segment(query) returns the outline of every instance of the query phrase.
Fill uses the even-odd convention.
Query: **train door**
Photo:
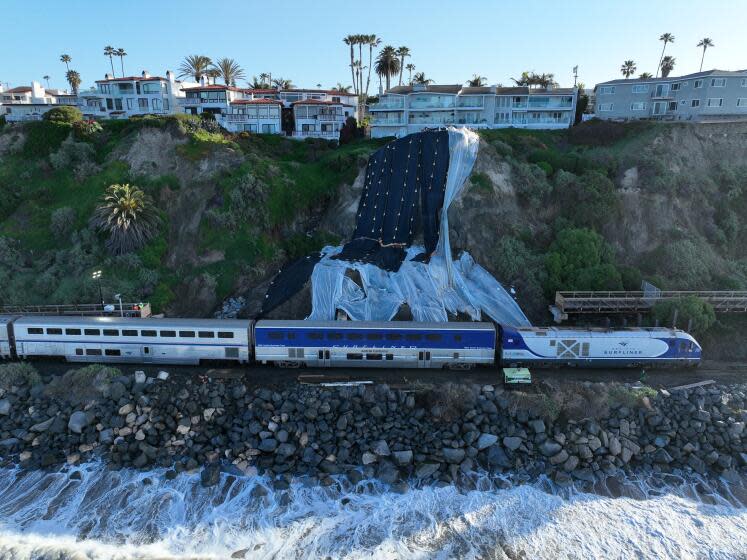
[[[421,350],[418,353],[418,368],[431,368],[431,351]]]
[[[141,346],[141,357],[143,362],[151,362],[152,360],[152,348],[151,346],[147,346],[143,345],[145,346]]]
[[[320,367],[331,367],[331,353],[329,349],[319,349],[317,353],[318,363]]]

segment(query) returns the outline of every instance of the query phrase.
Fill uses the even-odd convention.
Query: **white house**
[[[356,106],[348,105],[338,101],[311,99],[305,99],[292,102],[294,121],[295,126],[292,136],[302,138],[311,137],[335,139],[339,137],[340,131],[348,117],[355,116]]]
[[[39,82],[32,82],[31,86],[23,86],[9,89],[5,89],[0,86],[0,114],[4,115],[8,122],[14,122],[34,120],[40,120],[44,113],[59,105],[77,105],[77,96],[64,90],[43,88]]]
[[[277,134],[282,132],[281,115],[283,105],[281,101],[263,98],[237,99],[230,102],[229,111],[219,117],[222,127],[235,132],[245,131],[254,133],[271,134]]]

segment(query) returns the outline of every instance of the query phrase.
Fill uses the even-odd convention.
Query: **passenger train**
[[[680,330],[664,328],[626,328],[618,329],[537,327],[515,328],[486,322],[464,323],[386,322],[192,319],[43,316],[0,316],[0,359],[60,358],[70,362],[119,362],[197,365],[203,363],[220,362],[273,364],[277,366],[427,368],[469,369],[479,365],[550,367],[626,367],[697,366],[701,358],[701,347],[691,335]]]

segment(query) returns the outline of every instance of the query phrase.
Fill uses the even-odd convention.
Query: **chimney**
[[[206,84],[206,77],[205,75],[201,75],[200,78],[200,86],[205,86]]]
[[[113,79],[113,76],[108,73],[106,73],[105,76],[105,80],[109,80]]]
[[[147,70],[143,70],[141,75],[143,76],[141,77],[145,79],[150,78],[150,75],[148,71]]]
[[[172,81],[174,81],[174,77],[172,71],[168,70],[166,72],[166,79],[171,82]]]
[[[32,80],[31,87],[32,91],[31,92],[32,101],[44,100],[46,92],[40,83]]]

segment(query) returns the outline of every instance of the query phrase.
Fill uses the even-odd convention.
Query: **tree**
[[[104,55],[109,57],[110,59],[110,63],[112,71],[112,75],[114,78],[115,74],[113,64],[113,58],[116,54],[116,49],[115,49],[111,46],[106,46],[104,49]]]
[[[398,85],[402,86],[402,77],[405,66],[405,57],[411,57],[409,47],[401,46],[396,50],[396,54],[399,58],[399,78]]]
[[[713,307],[710,303],[695,296],[687,296],[682,298],[665,300],[660,301],[655,304],[652,311],[658,322],[664,326],[674,326],[688,330],[693,334],[703,334],[715,323],[716,319]]]
[[[652,75],[648,72],[642,72],[638,77],[638,79],[650,79],[654,77],[653,75]]]
[[[215,84],[217,79],[221,76],[221,71],[216,68],[209,68],[205,73],[205,75],[208,79],[208,86],[210,83]]]
[[[668,43],[673,43],[675,39],[674,35],[670,33],[665,33],[660,36],[659,40],[664,42],[663,46],[662,51],[660,58],[659,66],[657,66],[657,72],[656,76],[658,77],[658,71],[662,64],[663,59],[665,50]],[[665,77],[667,76],[662,76]]]
[[[72,59],[71,58],[68,54],[62,54],[60,57],[60,61],[66,64],[66,70],[69,71],[69,63],[70,63]]]
[[[127,55],[126,51],[122,48],[117,48],[115,51],[115,56],[119,57],[121,65],[122,77],[124,77],[123,58]]]
[[[252,77],[252,81],[248,83],[251,89],[270,89],[271,85],[262,77],[267,75],[261,73],[259,77],[255,76]]]
[[[235,86],[237,81],[245,77],[244,71],[234,59],[224,57],[220,59],[215,63],[213,65],[213,69],[218,70],[226,86]]]
[[[48,88],[50,87],[49,83],[50,77],[49,75],[46,75],[42,77],[45,81],[47,85],[47,89]]]
[[[106,244],[108,249],[115,254],[122,254],[134,251],[142,247],[157,233],[160,220],[157,210],[149,196],[136,186],[127,184],[115,184],[108,187],[105,194],[91,219],[91,223],[97,230],[110,234]]]
[[[415,84],[424,85],[428,85],[434,81],[431,79],[427,79],[423,72],[419,72],[414,75],[413,82]]]
[[[272,81],[272,74],[270,73],[264,72],[259,75],[259,79],[265,84],[267,84],[266,88],[268,89],[271,87]]]
[[[391,77],[397,74],[400,69],[400,62],[395,48],[391,46],[385,46],[378,55],[375,69],[378,74],[386,78],[386,90],[390,90]]]
[[[286,90],[293,89],[294,85],[292,81],[281,77],[273,80],[273,85],[279,90]]]
[[[361,94],[358,89],[356,78],[355,67],[355,61],[354,46],[356,45],[358,36],[352,34],[347,36],[343,40],[343,42],[350,47],[350,61],[351,75],[355,93],[357,95]]]
[[[351,86],[346,86],[338,82],[336,86],[332,90],[338,92],[343,93],[349,93],[351,88]]]
[[[381,43],[381,39],[374,34],[371,34],[366,36],[369,49],[369,57],[368,72],[365,91],[363,93],[363,98],[359,100],[359,119],[362,115],[363,109],[368,103],[368,95],[370,84],[371,73],[373,65],[373,49],[379,47]]]
[[[412,84],[412,75],[413,69],[414,71],[416,67],[414,64],[410,63],[405,66],[409,73],[408,80],[408,84]]]
[[[593,170],[577,174],[558,168],[563,164],[567,168],[578,163],[571,160],[567,162],[550,160],[546,157],[557,171],[553,193],[562,216],[578,227],[600,228],[616,219],[620,212],[620,204],[614,183],[604,174]]]
[[[667,54],[662,60],[661,65],[661,74],[663,78],[668,77],[675,65],[675,58]]]
[[[700,68],[701,73],[702,71],[704,58],[707,48],[716,46],[710,38],[702,38],[697,45],[698,47],[702,47],[703,51],[701,61]]]
[[[622,64],[621,68],[621,72],[627,80],[630,76],[634,74],[637,68],[635,62],[632,60],[627,60]]]
[[[195,81],[199,83],[202,77],[209,69],[212,64],[212,60],[208,57],[203,55],[190,55],[185,57],[178,69],[179,73],[178,78],[193,77]]]
[[[43,114],[43,120],[56,123],[72,124],[82,120],[83,116],[81,111],[76,107],[69,105],[63,105],[54,108]]]
[[[480,87],[485,86],[487,82],[486,78],[477,74],[473,74],[473,77],[466,82],[469,87]]]
[[[66,79],[70,86],[74,95],[78,94],[79,87],[81,83],[81,79],[80,75],[77,71],[73,70],[69,70],[66,74]]]

